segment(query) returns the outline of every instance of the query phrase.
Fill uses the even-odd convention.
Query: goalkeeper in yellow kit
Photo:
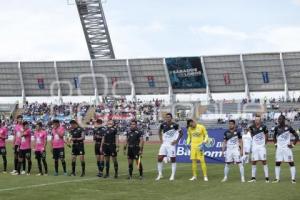
[[[187,145],[190,145],[190,158],[192,161],[192,167],[193,177],[189,180],[193,181],[197,179],[197,161],[200,160],[202,170],[204,178],[204,181],[208,181],[207,174],[207,168],[204,155],[203,146],[208,140],[208,136],[206,128],[203,125],[197,124],[194,120],[191,119],[187,120],[187,132],[188,136],[187,141]]]

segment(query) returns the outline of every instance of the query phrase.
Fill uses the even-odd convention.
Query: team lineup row
[[[261,122],[260,116],[256,116],[254,124],[248,128],[252,141],[243,143],[241,133],[236,130],[235,120],[229,120],[229,128],[224,134],[224,140],[222,152],[225,157],[224,177],[222,182],[228,181],[229,166],[233,163],[239,166],[241,177],[241,181],[245,183],[244,168],[242,157],[248,159],[251,152],[252,172],[252,178],[249,182],[256,182],[256,165],[258,161],[262,162],[264,170],[266,182],[269,183],[269,177],[267,161],[266,144],[268,140],[268,130]],[[46,158],[47,132],[43,129],[42,123],[38,123],[34,132],[34,139],[31,143],[31,131],[27,122],[23,122],[22,116],[18,116],[16,125],[13,132],[14,158],[14,170],[10,173],[13,175],[25,174],[30,175],[32,166],[31,155],[32,149],[35,153],[39,171],[39,175],[48,175],[48,170]],[[65,130],[60,124],[58,120],[53,120],[50,148],[53,155],[55,172],[54,175],[58,176],[58,169],[59,161],[61,161],[64,175],[76,176],[76,160],[78,156],[81,163],[81,177],[85,176],[85,156],[84,142],[85,136],[83,130],[74,119],[71,122],[70,136],[65,140]],[[98,176],[106,178],[110,177],[110,159],[112,159],[114,168],[114,177],[118,178],[118,166],[117,155],[119,151],[119,143],[118,132],[114,125],[113,120],[109,120],[105,127],[101,120],[97,120],[94,130],[95,152],[97,160],[98,172]],[[282,162],[287,162],[290,166],[292,183],[295,183],[296,170],[293,157],[292,149],[299,139],[299,137],[293,129],[285,124],[285,118],[283,115],[278,118],[279,125],[275,128],[274,140],[276,147],[276,162],[274,183],[280,182],[280,166]],[[161,125],[159,129],[159,136],[161,143],[158,155],[157,169],[158,171],[157,181],[163,178],[162,172],[163,168],[163,161],[165,158],[171,162],[172,170],[170,178],[171,181],[175,179],[176,167],[176,146],[183,134],[178,125],[172,121],[172,114],[168,113],[165,120]],[[200,160],[204,181],[208,181],[204,152],[202,147],[208,140],[208,135],[206,129],[203,125],[197,124],[195,120],[191,119],[187,121],[187,134],[188,132],[187,144],[190,149],[190,158],[192,162],[192,170],[193,176],[190,180],[192,181],[197,179],[197,161]],[[137,128],[137,122],[133,120],[130,124],[130,128],[127,133],[127,137],[123,152],[127,151],[128,163],[128,179],[132,179],[133,167],[135,161],[139,171],[140,179],[143,179],[143,166],[141,160],[144,145],[143,132]],[[0,130],[0,152],[3,158],[4,171],[6,174],[7,168],[7,163],[5,141],[7,137],[7,131],[6,127],[1,125]],[[65,158],[65,145],[72,147],[72,172],[67,174]],[[291,134],[295,136],[292,142]],[[26,160],[28,165],[26,174]]]

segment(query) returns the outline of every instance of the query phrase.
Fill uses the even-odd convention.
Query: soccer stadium
[[[111,1],[91,0],[67,0],[63,3],[70,9],[75,9],[84,35],[82,39],[86,44],[89,57],[85,59],[78,58],[61,60],[10,61],[0,60],[0,158],[0,199],[73,199],[210,199],[282,199],[295,200],[300,198],[299,181],[299,170],[300,148],[298,143],[300,132],[300,51],[288,50],[267,51],[263,53],[226,53],[218,55],[197,55],[197,51],[191,56],[164,56],[119,58],[110,24],[106,14],[114,11],[104,9]],[[244,38],[243,34],[236,34],[217,28],[218,34],[223,33],[237,37]],[[135,5],[137,10],[141,4],[147,7],[147,1]],[[266,0],[263,4],[272,7],[270,1]],[[228,4],[237,4],[237,1],[229,1]],[[299,1],[291,1],[299,7]],[[289,15],[288,11],[282,10],[284,14]],[[34,5],[34,0],[26,3]]]

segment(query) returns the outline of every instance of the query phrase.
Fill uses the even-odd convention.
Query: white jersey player
[[[172,115],[173,114],[170,113],[166,114],[166,122],[162,123],[159,129],[159,136],[161,143],[161,144],[158,155],[158,161],[157,165],[158,171],[158,176],[155,180],[159,180],[164,177],[162,176],[163,162],[162,162],[165,157],[166,157],[170,158],[172,165],[172,173],[170,179],[172,182],[175,178],[176,166],[176,145],[179,141],[182,136],[183,135],[181,130],[179,129],[179,125],[173,122],[172,121]]]
[[[280,166],[282,162],[284,162],[289,163],[291,175],[292,183],[296,183],[295,177],[296,175],[296,168],[294,162],[292,149],[297,143],[299,139],[299,137],[295,130],[291,127],[286,125],[285,122],[285,116],[281,115],[278,119],[279,126],[275,127],[274,134],[274,141],[276,148],[276,162],[275,173],[276,179],[272,182],[277,184],[280,180]],[[293,142],[292,143],[291,138],[291,133],[295,138]]]
[[[224,140],[222,148],[222,154],[224,157],[224,151],[226,150],[225,154],[225,158],[224,177],[222,181],[222,182],[226,182],[228,178],[229,169],[229,165],[233,163],[234,164],[238,164],[239,166],[241,178],[241,182],[245,182],[244,173],[244,167],[242,163],[242,159],[241,158],[243,154],[243,149],[242,136],[240,132],[236,130],[236,125],[234,120],[230,120],[229,123],[229,128],[224,134]]]
[[[249,130],[251,134],[252,140],[252,154],[251,158],[252,164],[252,177],[250,181],[247,182],[256,182],[256,165],[258,161],[261,161],[263,165],[266,183],[269,183],[269,175],[267,161],[267,155],[266,146],[268,139],[268,130],[266,126],[261,124],[261,118],[258,114],[255,118],[254,125],[250,126]]]

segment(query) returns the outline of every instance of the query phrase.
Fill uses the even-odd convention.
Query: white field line
[[[80,179],[64,181],[49,183],[39,184],[33,185],[29,185],[20,187],[16,187],[6,188],[0,189],[0,192],[11,191],[27,189],[37,188],[42,187],[54,185],[69,183],[83,182],[88,181],[101,180],[101,179],[105,180],[103,178],[95,177],[92,178]],[[149,170],[143,172],[152,172],[158,170],[156,169],[152,169],[154,170]],[[182,168],[187,166],[189,165],[181,165],[176,168]],[[125,176],[129,174],[127,174],[122,174],[119,176]],[[166,167],[163,169],[170,169],[170,167]]]

